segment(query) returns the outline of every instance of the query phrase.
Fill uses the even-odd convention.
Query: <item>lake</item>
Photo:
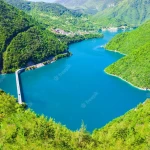
[[[142,91],[115,77],[105,74],[104,71],[105,68],[112,63],[123,57],[123,55],[114,52],[106,51],[102,46],[106,44],[116,33],[106,31],[104,34],[104,38],[87,40],[77,43],[70,45],[69,49],[73,54],[73,56],[59,60],[54,63],[32,71],[25,72],[21,74],[22,90],[24,96],[24,100],[30,108],[39,114],[43,114],[46,116],[54,118],[56,122],[60,122],[65,125],[70,129],[75,130],[80,128],[82,120],[84,122],[88,131],[92,131],[96,128],[100,128],[113,119],[122,115],[131,109],[137,106],[140,102],[144,102],[146,99],[147,91]],[[8,75],[0,75],[0,88],[13,95],[16,97],[16,91],[15,74],[10,74]]]

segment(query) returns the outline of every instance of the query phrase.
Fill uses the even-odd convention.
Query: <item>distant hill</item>
[[[83,11],[84,12],[91,14],[94,14],[107,8],[113,7],[115,5],[116,1],[117,0],[57,0],[54,2],[59,3],[69,8],[70,8]]]
[[[3,73],[6,73],[13,72],[17,69],[21,67],[25,67],[29,61],[32,61],[33,63],[37,63],[49,58],[51,56],[53,56],[63,52],[67,49],[67,45],[65,43],[61,43],[55,36],[54,34],[47,31],[29,16],[27,15],[22,11],[15,8],[14,7],[7,4],[2,0],[0,0],[0,63],[1,61],[0,66]]]
[[[93,18],[93,20],[97,20],[95,21],[99,23],[99,25],[104,26],[117,26],[126,25],[136,27],[140,25],[142,23],[150,19],[150,0],[118,0],[113,7],[107,8],[103,11],[98,12]]]
[[[107,44],[106,49],[113,50],[115,50],[119,52],[127,54],[128,55],[124,57],[118,61],[106,68],[105,71],[110,74],[115,75],[129,82],[138,87],[145,89],[150,89],[150,20],[135,30],[129,32],[123,33],[120,34],[116,36]]]

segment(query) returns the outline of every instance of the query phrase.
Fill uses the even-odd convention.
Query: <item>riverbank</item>
[[[72,53],[68,51],[68,52],[60,54],[57,55],[53,57],[49,60],[39,63],[35,65],[30,66],[24,69],[27,70],[25,71],[32,70],[43,67],[44,66],[52,63],[58,60],[59,59],[66,57],[68,57],[72,55]]]
[[[132,86],[140,90],[145,91],[150,91],[150,89],[141,88],[137,86],[134,85],[128,81],[124,79],[119,76],[108,73],[104,70],[104,72],[108,75],[116,77],[126,82]]]

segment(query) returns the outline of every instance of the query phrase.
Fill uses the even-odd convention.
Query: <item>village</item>
[[[76,35],[83,35],[99,32],[97,31],[82,31],[80,30],[75,32],[69,31],[71,32],[67,32],[62,29],[58,28],[54,29],[52,29],[52,32],[56,34],[59,34],[68,36],[72,36],[72,37]]]

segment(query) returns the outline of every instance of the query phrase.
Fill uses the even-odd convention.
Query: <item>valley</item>
[[[148,150],[150,146],[150,53],[150,4],[149,0],[114,0],[113,1],[107,0],[60,0],[41,2],[34,0],[30,1],[26,0],[0,0],[0,68],[1,72],[0,77],[0,150],[18,150],[22,149],[57,150],[124,150]],[[20,89],[17,96],[16,78],[14,72],[24,67],[26,71],[18,76]],[[20,102],[20,96],[24,102]]]

